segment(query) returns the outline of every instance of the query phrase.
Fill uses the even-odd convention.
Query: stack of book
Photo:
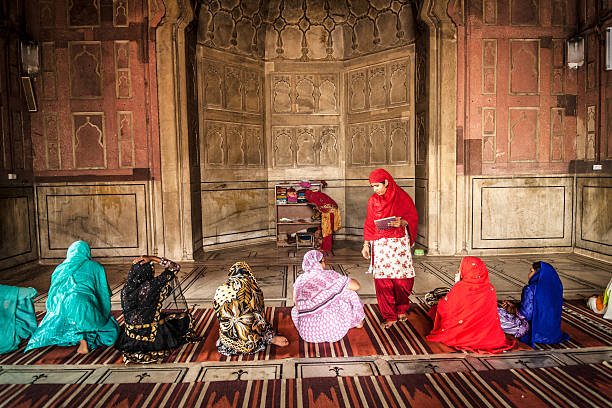
[[[304,190],[299,190],[297,193],[297,203],[306,203],[307,201],[305,193],[307,191],[303,189]]]

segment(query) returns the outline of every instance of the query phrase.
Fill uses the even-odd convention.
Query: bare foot
[[[284,347],[288,345],[289,343],[286,337],[282,336],[276,336],[271,339],[271,343],[275,345],[280,347]]]
[[[402,314],[398,314],[397,317],[398,321],[403,322],[407,321],[408,319],[408,315],[404,313]]]
[[[362,320],[359,324],[354,327],[359,329],[363,327],[365,322],[365,318],[364,320]]]
[[[77,350],[77,353],[80,354],[88,354],[89,352],[88,345],[87,347],[87,342],[84,340],[80,340],[79,342],[79,346]]]
[[[388,329],[389,328],[397,322],[395,321],[385,321],[381,323],[381,327],[384,329]]]

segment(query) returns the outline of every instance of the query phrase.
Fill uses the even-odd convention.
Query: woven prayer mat
[[[196,333],[203,338],[201,342],[183,345],[162,363],[180,362],[269,360],[289,358],[336,357],[365,356],[422,355],[457,352],[456,350],[441,343],[429,342],[424,338],[432,329],[432,322],[427,316],[428,309],[422,304],[413,304],[407,322],[399,322],[386,330],[380,328],[382,317],[377,305],[365,305],[366,321],[363,329],[351,329],[342,340],[334,343],[308,343],[301,340],[293,324],[288,307],[275,307],[266,309],[266,317],[277,330],[289,339],[289,346],[282,348],[271,346],[256,354],[236,357],[228,357],[218,354],[216,347],[218,336],[218,322],[212,309],[196,309],[193,313],[195,323]],[[595,347],[612,345],[612,324],[579,305],[571,302],[564,304],[562,329],[573,338],[565,343],[554,345],[537,345],[538,349]],[[86,355],[75,354],[75,347],[59,347],[53,346],[36,349],[24,354],[25,343],[15,352],[0,355],[0,365],[49,364],[122,364],[121,352],[112,347],[102,347]],[[518,342],[513,350],[528,350],[532,348]],[[119,312],[112,312],[122,324],[122,317]]]
[[[131,407],[292,407],[404,407],[408,406],[437,407],[603,407],[612,405],[612,369],[609,363],[490,371],[351,377],[328,377],[293,379],[177,383],[97,384],[34,384],[0,385],[0,407],[38,407],[42,408],[110,406]]]

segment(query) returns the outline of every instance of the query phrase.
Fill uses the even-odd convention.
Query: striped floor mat
[[[164,363],[180,362],[269,360],[287,358],[333,357],[366,356],[421,355],[456,352],[455,350],[440,343],[427,342],[425,338],[433,326],[427,315],[427,308],[422,304],[415,304],[407,322],[395,324],[391,329],[384,330],[379,327],[382,319],[377,305],[366,305],[366,322],[363,329],[351,329],[340,342],[315,344],[302,341],[299,337],[290,316],[290,308],[284,307],[270,308],[266,310],[267,318],[280,333],[288,338],[290,345],[284,348],[270,347],[257,354],[231,358],[221,355],[217,352],[215,344],[218,337],[218,322],[211,309],[195,309],[194,314],[197,334],[204,339],[200,342],[183,346],[174,352]],[[593,314],[585,308],[572,302],[566,302],[564,306],[562,329],[571,336],[571,340],[558,345],[541,345],[538,349],[597,347],[600,346],[612,346],[612,323]],[[84,356],[75,354],[75,347],[48,347],[37,349],[24,353],[25,344],[13,353],[0,355],[0,365],[51,364],[122,364],[121,353],[111,347],[102,347]],[[514,350],[525,350],[531,348],[518,342]],[[114,312],[121,324],[122,318],[119,312]]]
[[[64,385],[58,384],[0,385],[0,407],[34,407],[38,408],[119,406],[127,408],[136,407],[297,407],[402,407],[410,406],[437,407],[611,407],[612,369],[609,363],[558,367],[491,371],[354,377],[335,377],[300,379],[233,381],[186,383],[97,384]]]

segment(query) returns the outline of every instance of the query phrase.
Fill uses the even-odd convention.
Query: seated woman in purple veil
[[[561,317],[563,301],[563,285],[555,269],[549,264],[545,262],[534,262],[528,275],[529,282],[523,289],[520,304],[504,301],[499,311],[502,328],[506,333],[511,334],[530,346],[535,347],[535,343],[546,344],[555,344],[569,340],[569,336],[561,331]]]
[[[325,269],[326,265],[322,253],[316,250],[311,250],[305,254],[302,265],[304,273],[297,278],[294,284],[294,306],[291,311],[292,318],[301,338],[306,341],[315,343],[324,342],[336,342],[343,338],[352,327],[362,328],[365,315],[363,306],[356,292],[360,287],[357,281],[331,270]]]

